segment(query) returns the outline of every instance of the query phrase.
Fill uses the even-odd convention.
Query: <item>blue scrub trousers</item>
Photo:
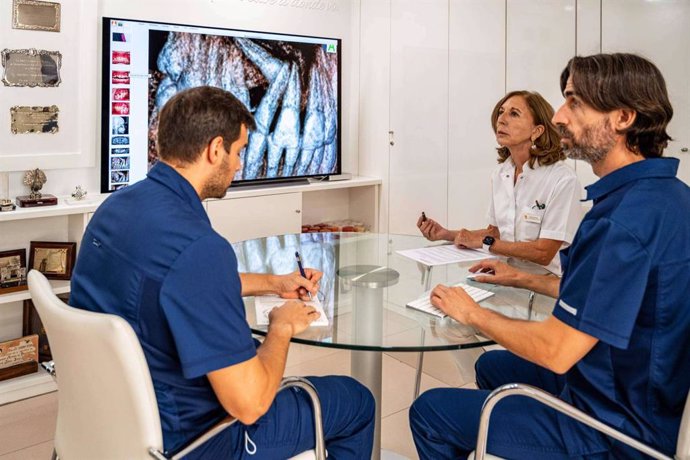
[[[410,423],[413,437],[420,459],[464,459],[475,449],[481,409],[484,401],[492,390],[507,383],[523,383],[535,386],[556,395],[561,393],[565,378],[520,358],[507,351],[489,351],[482,355],[475,365],[479,390],[450,388],[433,389],[424,393],[415,401],[410,409]],[[490,420],[488,453],[507,459],[539,459],[608,458],[606,440],[604,436],[581,424],[558,415],[556,411],[534,400],[519,396],[512,396],[501,401],[495,406]]]
[[[249,459],[256,460],[270,459],[283,460],[315,447],[312,404],[309,397],[302,389],[290,388],[278,393],[269,411],[254,424],[247,426],[237,423],[215,437],[185,458],[211,460]],[[371,459],[375,421],[375,401],[368,389],[354,379],[344,376],[307,377],[315,387],[321,402],[324,434],[329,460],[352,459]]]

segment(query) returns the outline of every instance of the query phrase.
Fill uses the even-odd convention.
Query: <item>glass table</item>
[[[544,319],[553,308],[553,299],[524,290],[474,282],[466,279],[471,263],[428,267],[398,254],[398,250],[419,248],[431,244],[424,237],[371,233],[312,233],[275,236],[233,243],[238,259],[239,270],[245,272],[283,274],[296,270],[295,251],[299,251],[305,267],[320,269],[324,274],[318,295],[328,317],[329,325],[309,328],[291,341],[308,345],[352,350],[351,359],[351,374],[371,390],[376,400],[377,427],[375,437],[374,458],[378,458],[380,443],[380,422],[382,367],[382,352],[419,352],[415,393],[419,391],[424,352],[482,347],[494,343],[480,335],[474,329],[447,318],[441,318],[406,307],[407,303],[418,298],[438,283],[453,284],[462,282],[492,291],[495,295],[481,302],[482,306],[514,318],[531,319]],[[253,297],[246,297],[245,304],[247,319],[253,332],[260,335],[266,335],[267,326],[257,325]]]

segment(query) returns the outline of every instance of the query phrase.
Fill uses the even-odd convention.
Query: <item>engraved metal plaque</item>
[[[12,27],[16,29],[35,30],[60,32],[60,19],[61,7],[60,3],[49,2],[36,0],[13,0],[13,16]]]
[[[10,108],[11,118],[11,132],[14,134],[37,133],[48,133],[53,134],[59,132],[58,119],[59,108],[56,105],[43,107],[16,106]]]
[[[32,49],[26,49],[14,50],[4,49],[1,53],[1,61],[4,68],[2,81],[5,86],[22,87],[26,86],[31,87],[57,87],[61,82],[60,74],[61,62],[61,53],[57,51],[51,51]]]

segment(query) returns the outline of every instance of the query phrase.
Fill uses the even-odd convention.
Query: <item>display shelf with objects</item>
[[[231,188],[224,199],[209,200],[204,203],[214,228],[232,242],[264,236],[288,233],[299,233],[303,224],[318,222],[341,221],[346,219],[359,222],[362,227],[375,232],[378,228],[378,221],[381,179],[355,176],[348,180],[334,182],[320,181],[307,184]],[[77,252],[83,234],[91,217],[98,207],[110,194],[90,196],[81,203],[70,200],[71,204],[66,203],[67,197],[58,197],[58,205],[33,208],[18,208],[13,211],[0,213],[0,230],[4,237],[0,244],[0,251],[29,246],[30,241],[77,242]],[[41,369],[36,373],[0,382],[0,405],[53,391],[57,388],[50,375]],[[22,320],[21,315],[23,301],[30,298],[29,290],[0,294],[0,339],[10,339],[21,335]],[[70,289],[70,281],[51,280],[55,294],[68,293]]]

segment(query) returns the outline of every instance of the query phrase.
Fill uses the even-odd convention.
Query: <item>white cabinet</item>
[[[654,61],[665,76],[675,113],[669,130],[673,139],[665,154],[681,158],[680,177],[690,184],[690,152],[682,151],[690,148],[690,64],[690,2],[685,0],[382,0],[375,2],[361,2],[360,109],[360,171],[385,177],[382,210],[383,227],[392,233],[417,234],[415,223],[421,211],[452,228],[483,226],[490,193],[488,176],[495,165],[495,138],[490,126],[490,114],[494,104],[507,91],[525,89],[538,91],[557,109],[563,102],[559,84],[559,75],[572,56],[616,51],[640,53]],[[568,161],[575,168],[582,184],[587,185],[597,180],[587,163]],[[389,145],[384,120],[393,134]],[[386,62],[384,49],[389,49],[389,58]]]
[[[354,219],[362,222],[372,231],[377,231],[381,180],[373,178],[355,177],[347,181],[320,182],[296,185],[282,185],[258,188],[232,188],[222,200],[209,200],[205,203],[209,218],[215,230],[231,242],[241,241],[254,238],[300,232],[302,224],[314,224],[327,220]]]
[[[451,0],[449,12],[449,61],[448,168],[448,224],[450,228],[481,228],[487,226],[486,215],[491,191],[489,177],[496,164],[496,143],[490,120],[493,107],[504,93],[505,85],[505,0]]]
[[[447,224],[448,109],[448,0],[395,0],[391,2],[390,63],[390,128],[394,145],[390,146],[389,188],[389,229],[390,233],[417,234],[416,222],[422,211],[442,223]]]
[[[559,76],[570,58],[575,54],[575,37],[576,23],[575,0],[508,0],[507,4],[506,33],[506,92],[514,90],[527,90],[539,92],[554,108],[558,108],[563,100],[559,85]]]
[[[674,110],[673,118],[667,129],[673,140],[665,151],[665,156],[673,156],[681,159],[680,178],[690,185],[690,153],[682,149],[690,149],[690,60],[690,31],[688,27],[690,23],[690,3],[686,0],[668,0],[653,2],[646,0],[607,0],[602,3],[601,12],[602,32],[601,39],[602,53],[630,52],[642,55],[655,63],[665,77],[670,99]]]
[[[301,229],[302,193],[289,193],[279,195],[252,197],[236,199],[213,200],[207,203],[207,210],[209,218],[215,230],[230,241],[235,242],[254,238],[291,233],[299,233]]]

